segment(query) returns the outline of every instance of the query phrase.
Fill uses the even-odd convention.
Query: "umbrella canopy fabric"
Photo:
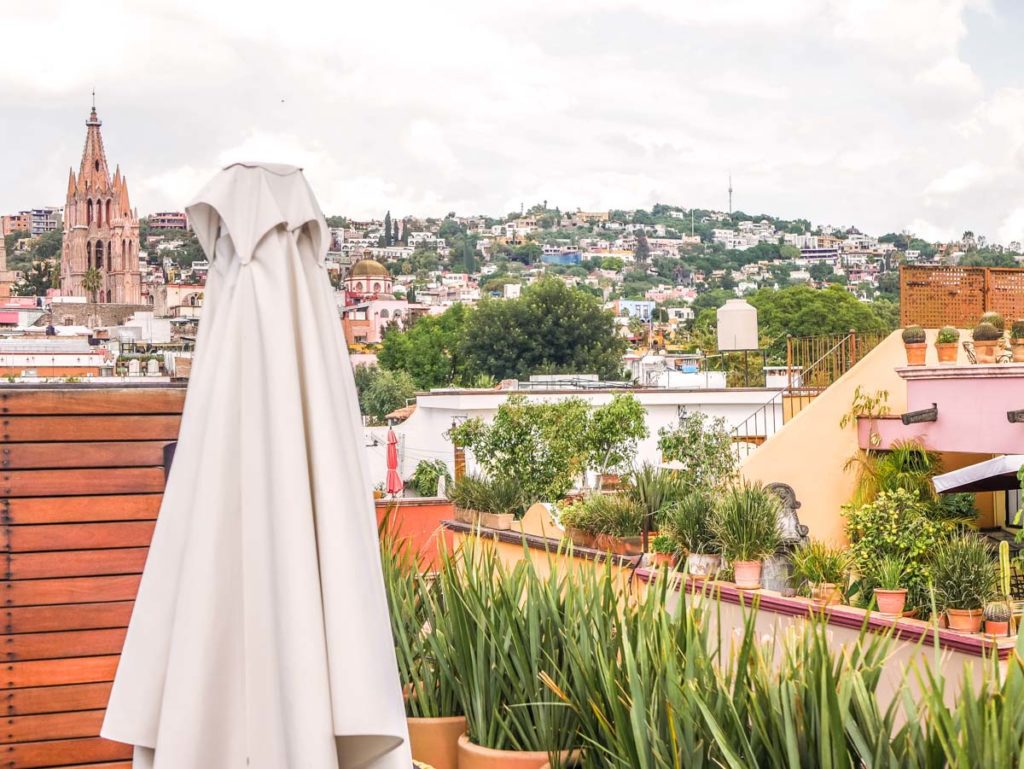
[[[1020,488],[1017,473],[1024,463],[1024,455],[1004,455],[936,476],[932,479],[935,490],[939,493],[995,491]]]
[[[411,765],[405,716],[381,573],[376,524],[354,384],[334,298],[323,264],[329,236],[324,218],[299,168],[237,163],[218,174],[187,210],[198,238],[211,263],[193,368],[174,459],[101,734],[106,738],[135,745],[135,769],[407,769]]]
[[[398,495],[404,490],[404,484],[398,472],[398,440],[394,430],[389,428],[387,436],[387,462],[386,493],[393,495]]]

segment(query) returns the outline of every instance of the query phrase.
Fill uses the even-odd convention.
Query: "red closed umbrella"
[[[398,440],[396,435],[393,430],[389,428],[387,439],[387,475],[385,487],[386,493],[395,497],[402,492],[404,488],[404,484],[398,472]]]

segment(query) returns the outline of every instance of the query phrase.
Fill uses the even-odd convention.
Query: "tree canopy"
[[[419,389],[428,389],[466,383],[465,379],[467,372],[461,346],[470,310],[465,305],[455,304],[439,316],[422,316],[407,331],[392,327],[385,334],[378,358],[379,365],[384,369],[408,372]]]

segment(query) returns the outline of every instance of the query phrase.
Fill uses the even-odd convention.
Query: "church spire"
[[[93,90],[93,103],[89,117],[86,122],[87,134],[78,179],[79,184],[86,190],[101,191],[109,189],[110,185],[110,177],[100,129],[102,122],[98,117],[95,106],[95,93]]]

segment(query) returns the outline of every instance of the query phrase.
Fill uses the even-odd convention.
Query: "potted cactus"
[[[904,329],[902,333],[902,337],[905,347],[908,365],[913,366],[917,366],[924,365],[927,347],[925,330],[921,326],[913,325]]]
[[[984,624],[984,631],[986,635],[997,637],[1005,637],[1010,635],[1012,612],[1011,606],[1003,600],[998,600],[987,603],[983,611]]]
[[[905,586],[906,574],[906,562],[901,558],[889,556],[881,558],[875,566],[874,577],[877,585],[873,591],[879,613],[891,616],[903,616],[908,591]]]
[[[936,337],[935,346],[939,364],[951,363],[955,364],[957,361],[957,350],[959,339],[959,330],[950,326],[945,326],[939,330]]]
[[[999,312],[989,311],[983,314],[980,319],[979,323],[989,323],[998,329],[1001,333],[1006,330],[1004,318]]]
[[[1012,353],[1012,360],[1015,362],[1024,362],[1024,319],[1018,319],[1013,322],[1011,326],[1010,339],[1010,345]]]
[[[986,363],[995,363],[998,345],[1004,333],[992,323],[983,321],[976,326],[972,333],[976,359],[979,364]]]

